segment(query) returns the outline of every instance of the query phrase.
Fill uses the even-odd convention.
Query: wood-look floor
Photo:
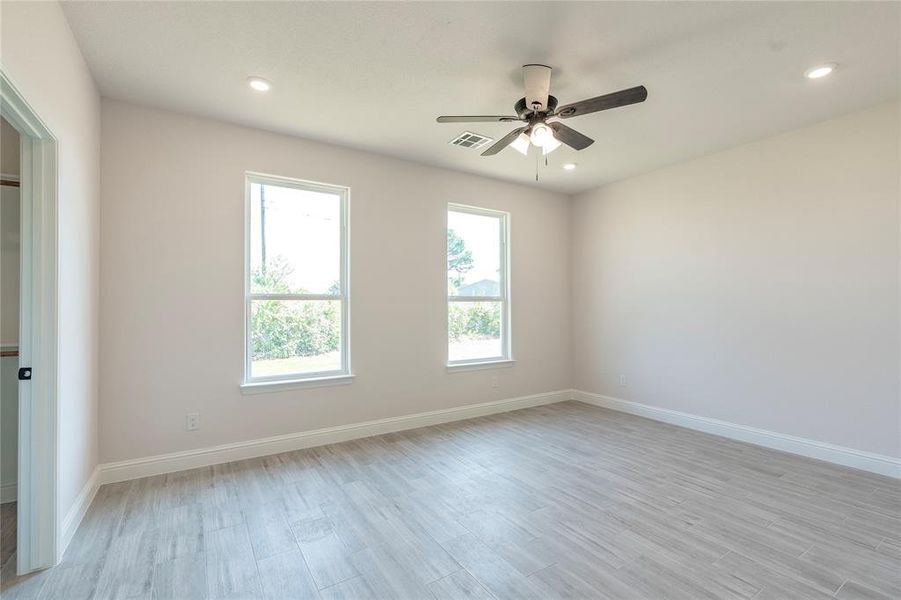
[[[102,487],[59,567],[23,580],[4,577],[2,599],[157,598],[344,598],[493,598],[519,600],[561,598],[755,598],[901,598],[901,487],[900,482],[573,402],[543,407]]]

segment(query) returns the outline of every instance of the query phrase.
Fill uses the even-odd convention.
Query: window
[[[449,205],[447,235],[448,331],[448,362],[449,366],[510,360],[509,298],[508,287],[508,213],[457,205]]]
[[[347,207],[349,190],[346,188],[248,173],[246,184],[246,226],[245,311],[246,317],[245,384],[324,378],[350,374],[348,324]]]

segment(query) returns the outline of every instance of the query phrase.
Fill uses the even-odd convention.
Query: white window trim
[[[500,219],[500,252],[499,263],[502,268],[500,288],[504,294],[497,296],[452,296],[446,293],[445,312],[447,371],[452,372],[507,366],[512,366],[515,362],[512,355],[510,264],[510,213],[508,212],[455,203],[448,203],[447,212],[460,212],[496,218]],[[471,302],[484,301],[495,301],[501,303],[501,344],[502,354],[498,356],[473,359],[451,361],[449,355],[450,338],[447,328],[449,315],[447,310],[449,303],[455,301]],[[447,260],[445,251],[445,273],[447,269]]]
[[[339,375],[322,377],[313,377],[300,379],[244,383],[240,387],[242,395],[249,395],[287,391],[299,389],[322,387],[337,385],[349,384],[353,382],[355,376],[352,374]]]
[[[516,361],[511,359],[487,360],[488,359],[477,362],[459,362],[450,364],[446,367],[447,373],[455,373],[469,371],[473,371],[494,369],[514,367]]]
[[[350,234],[349,229],[350,187],[340,186],[248,171],[245,175],[245,212],[244,317],[244,374],[241,386],[242,393],[259,393],[305,387],[314,387],[352,382],[350,338],[350,287],[349,274]],[[337,295],[325,294],[268,294],[251,292],[251,201],[250,192],[252,183],[285,187],[336,194],[341,198],[340,221],[340,243],[341,247],[340,264],[341,293]],[[342,364],[340,369],[320,372],[294,373],[279,376],[251,377],[251,318],[252,300],[341,300],[341,347]]]

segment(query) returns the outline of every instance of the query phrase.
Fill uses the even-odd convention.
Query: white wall
[[[3,2],[0,6],[2,63],[4,71],[58,140],[59,240],[59,458],[58,468],[59,478],[58,511],[62,520],[89,478],[97,462],[98,336],[99,161],[100,107],[99,96],[60,6],[55,2]]]
[[[577,389],[896,457],[901,456],[899,422],[899,106],[892,103],[626,180],[578,196],[573,203],[574,378]],[[628,387],[618,385],[619,373],[628,376]]]
[[[101,461],[107,462],[568,388],[570,384],[569,202],[566,196],[271,133],[109,101],[103,101],[101,309]],[[354,384],[249,396],[239,394],[243,365],[243,290],[244,172],[248,170],[350,186],[352,323]],[[512,234],[513,352],[517,362],[513,368],[448,374],[445,367],[446,203],[453,201],[511,211]],[[185,412],[201,412],[201,430],[185,432]],[[500,376],[499,389],[489,387],[492,373]]]

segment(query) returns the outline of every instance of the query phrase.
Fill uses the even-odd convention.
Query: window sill
[[[483,370],[501,368],[508,368],[514,366],[516,360],[508,359],[504,359],[500,360],[493,360],[476,362],[448,364],[447,367],[447,372],[452,373],[476,370]]]
[[[339,385],[343,385],[352,383],[355,376],[352,374],[290,380],[268,381],[246,383],[240,384],[240,390],[243,395],[247,395],[271,393],[300,389]]]

